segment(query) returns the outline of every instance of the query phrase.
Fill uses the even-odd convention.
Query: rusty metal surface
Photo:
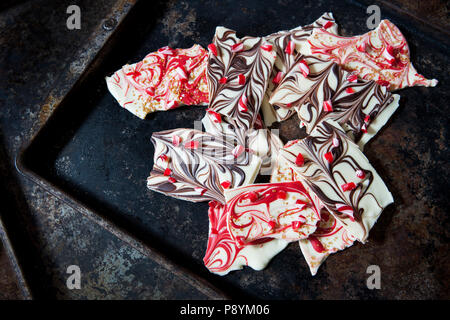
[[[446,106],[448,99],[447,51],[448,45],[424,34],[423,30],[406,18],[394,13],[388,15],[403,31],[412,49],[414,63],[426,76],[436,76],[442,83],[435,89],[416,88],[402,91],[402,104],[390,123],[370,145],[366,152],[370,160],[386,181],[396,200],[396,204],[385,211],[372,232],[370,244],[357,245],[328,259],[315,278],[311,278],[297,246],[292,245],[275,259],[266,271],[256,272],[247,270],[230,276],[245,290],[258,288],[258,283],[264,283],[262,298],[409,298],[416,299],[449,297],[447,195],[442,190],[448,190],[448,136]],[[16,188],[15,193],[21,193],[19,211],[33,212],[26,225],[33,237],[33,246],[43,262],[42,270],[47,274],[43,281],[35,281],[37,286],[46,286],[44,295],[63,298],[203,298],[202,294],[148,259],[138,251],[126,247],[112,235],[91,224],[59,200],[48,196],[37,186],[31,185],[19,178],[14,178],[22,188]],[[305,2],[303,8],[306,12],[286,16],[284,20],[274,21],[268,18],[289,10],[290,1],[279,1],[279,8],[268,4],[263,10],[255,2],[237,5],[227,2],[210,4],[219,15],[211,18],[201,2],[169,2],[156,23],[156,28],[172,46],[182,46],[194,41],[206,46],[213,33],[213,24],[223,24],[249,34],[261,35],[298,24],[299,19],[313,21],[317,11],[333,9],[343,34],[350,35],[365,29],[365,6],[355,7],[352,15],[348,15],[347,3],[336,3],[331,6],[329,1]],[[20,142],[31,136],[28,131],[23,134],[16,126],[36,129],[46,120],[53,107],[45,107],[41,113],[38,106],[29,107],[21,117],[34,119],[34,125],[28,127],[30,119],[19,121],[11,100],[25,99],[17,91],[27,86],[20,83],[24,79],[8,73],[7,83],[12,85],[5,97],[0,93],[0,102],[6,102],[7,108],[0,111],[1,126],[9,132],[5,143],[9,154],[14,154]],[[86,284],[80,292],[69,291],[64,287],[65,267],[69,264],[79,264],[86,273]],[[370,264],[379,264],[383,272],[383,290],[370,292],[365,286],[365,268]],[[57,159],[60,172],[69,176],[77,171],[77,162],[63,156]],[[205,232],[193,240],[194,259],[201,259],[206,241],[207,224],[202,226]],[[159,198],[171,210],[182,205],[196,211],[206,209]],[[155,48],[147,47],[129,49],[129,59],[134,59]],[[110,117],[116,121],[124,117],[128,120],[127,126],[138,120],[115,109]],[[120,66],[128,53],[121,51],[116,57],[116,67]],[[287,136],[292,133],[288,125],[281,128],[281,134]],[[129,135],[139,127],[137,122],[126,129]],[[52,97],[47,105],[54,106],[60,99]],[[273,23],[264,25],[260,20],[262,15]],[[197,221],[193,215],[200,212],[188,212],[189,220]],[[69,88],[73,79],[62,79]],[[283,270],[285,275],[274,274],[272,270]],[[57,81],[49,82],[44,87],[48,89]],[[176,120],[182,122],[184,115],[179,115]],[[225,12],[237,12],[232,17]],[[150,121],[162,118],[155,115]],[[29,206],[24,211],[23,202]]]

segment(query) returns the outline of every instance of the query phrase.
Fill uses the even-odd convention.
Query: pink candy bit
[[[285,52],[288,54],[292,54],[294,53],[295,45],[293,41],[289,41],[287,47],[285,48]]]
[[[193,189],[201,195],[203,195],[207,190],[204,188],[198,187],[196,187]]]
[[[177,74],[179,80],[188,80],[188,76],[185,70],[181,67],[177,67],[175,70]]]
[[[297,221],[293,221],[292,223],[292,227],[294,230],[298,229],[306,222],[306,218],[305,217],[301,215],[300,217],[299,215],[299,220]]]
[[[332,153],[330,152],[328,152],[324,154],[324,156],[325,160],[329,162],[330,163],[332,163],[334,159]]]
[[[212,120],[216,123],[220,123],[222,121],[221,116],[220,114],[216,112],[211,109],[210,110],[209,108],[205,110],[214,117],[214,120]]]
[[[392,65],[395,62],[394,49],[391,45],[386,45],[388,46],[384,48],[383,53],[384,58],[387,60],[388,64]]]
[[[243,50],[244,48],[244,46],[242,42],[238,43],[237,43],[233,45],[232,44],[231,51],[234,52],[239,52]]]
[[[304,165],[304,158],[302,154],[300,153],[299,153],[296,158],[295,163],[296,165],[301,167],[302,166]]]
[[[221,84],[225,84],[227,81],[227,77],[223,77],[222,78],[221,77],[219,81]]]
[[[169,181],[172,183],[178,182],[177,181],[175,178],[171,177],[169,177],[168,180]]]
[[[280,199],[285,200],[287,197],[287,192],[283,190],[279,190],[277,193],[277,199]]]
[[[269,44],[265,44],[261,46],[261,49],[266,51],[270,51],[268,52],[272,51],[273,46]]]
[[[333,111],[332,104],[331,100],[327,100],[323,102],[323,108],[325,111],[326,112],[331,112]]]
[[[279,84],[281,81],[284,75],[284,73],[280,71],[279,71],[276,76],[272,79],[272,83],[277,84]]]
[[[357,78],[358,79],[356,74],[353,73],[351,74],[347,77],[347,81],[354,83],[357,82]]]
[[[354,93],[356,91],[351,87],[347,87],[345,91],[350,94]]]
[[[170,46],[166,46],[161,48],[158,50],[159,53],[171,56],[174,55],[175,55],[175,50],[169,47]]]
[[[247,102],[247,98],[245,94],[243,94],[239,100],[238,106],[240,111],[242,112],[246,112],[248,111]]]
[[[199,142],[194,140],[192,141],[187,142],[184,146],[186,147],[184,148],[191,149],[197,149],[199,145]]]
[[[364,179],[366,175],[364,171],[362,170],[357,170],[356,172],[356,176],[361,179]]]
[[[331,21],[327,21],[323,26],[323,29],[327,29],[331,27],[333,24]]]
[[[366,42],[363,42],[356,47],[357,51],[364,53],[366,52]]]
[[[181,138],[179,136],[175,135],[173,136],[172,137],[172,144],[176,147],[180,144],[181,140]]]
[[[304,59],[300,61],[299,61],[298,65],[300,69],[302,74],[305,78],[309,75],[310,71],[309,67],[306,61]]]
[[[353,208],[352,207],[345,204],[341,204],[337,203],[336,206],[337,211],[343,213],[347,215],[354,221],[353,210]]]
[[[298,205],[300,209],[301,210],[308,205],[308,203],[299,199],[296,201],[297,206]]]
[[[222,182],[221,185],[224,189],[227,189],[231,186],[231,182],[227,180],[227,181]]]
[[[249,192],[247,196],[250,201],[253,202],[257,201],[259,197],[257,192],[253,191],[252,191],[250,192]]]
[[[350,191],[356,188],[356,186],[354,182],[350,182],[348,183],[342,184],[341,187],[344,192],[349,191]]]
[[[239,85],[244,85],[246,81],[245,75],[241,74],[239,74],[238,77],[238,81]]]
[[[364,119],[364,123],[369,123],[371,118],[370,119],[370,115],[366,115],[366,117]]]
[[[160,159],[165,162],[169,162],[169,157],[167,155],[163,154],[159,156]]]
[[[334,147],[338,147],[340,143],[339,144],[339,139],[335,138],[333,138],[332,141],[332,143]]]
[[[275,229],[275,228],[277,224],[275,221],[269,221],[268,223],[271,230]]]
[[[237,242],[239,246],[244,246],[246,244],[245,237],[241,236],[237,236],[236,238],[236,242]]]
[[[213,55],[217,56],[217,49],[215,45],[215,44],[212,43],[208,45],[208,49],[210,53],[211,52]]]
[[[367,123],[364,123],[361,128],[361,130],[363,133],[367,133],[368,132],[367,127]]]
[[[147,87],[145,90],[146,93],[150,96],[154,96],[155,92],[155,89],[152,87]]]
[[[241,145],[237,145],[232,151],[233,156],[236,158],[238,158],[245,150],[245,148]]]
[[[178,107],[179,105],[180,104],[176,101],[169,101],[167,104],[167,109],[173,109]]]
[[[385,80],[380,79],[376,81],[380,86],[388,87],[390,86],[390,82]]]
[[[326,250],[323,245],[317,238],[313,236],[309,236],[308,240],[309,240],[313,248],[316,252],[321,253],[325,252]]]
[[[170,176],[172,174],[172,170],[168,168],[166,168],[164,172],[164,176]]]

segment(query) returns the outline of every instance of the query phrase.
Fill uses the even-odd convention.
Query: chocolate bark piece
[[[205,265],[210,272],[220,275],[225,275],[232,271],[241,269],[245,266],[249,266],[255,270],[260,270],[264,269],[271,259],[285,248],[289,242],[278,239],[272,239],[268,238],[250,245],[240,246],[231,236],[227,227],[227,215],[225,209],[225,205],[219,203],[215,201],[210,201],[208,213],[209,221],[209,237],[205,256],[203,260]]]
[[[177,198],[194,202],[215,200],[225,204],[225,199],[223,193],[224,189],[253,183],[261,164],[261,159],[257,156],[246,151],[236,152],[240,147],[220,137],[214,136],[208,133],[192,129],[175,129],[152,134],[152,141],[155,147],[154,166],[147,180],[147,188]]]
[[[259,112],[276,56],[272,50],[263,49],[264,42],[262,38],[248,36],[241,39],[237,38],[235,31],[222,27],[217,27],[213,41],[214,51],[210,51],[207,70],[209,96],[211,113],[207,113],[202,121],[207,131],[216,130],[228,136],[234,136],[240,144],[244,144],[246,131],[253,128]]]
[[[176,108],[183,105],[206,105],[208,101],[206,70],[207,62],[207,51],[198,45],[194,45],[188,49],[172,49],[168,47],[162,48],[155,52],[149,53],[142,61],[130,65],[126,64],[110,77],[106,77],[107,88],[121,106],[140,118],[144,119],[148,113]]]
[[[296,172],[304,185],[310,192],[315,194],[334,217],[343,224],[343,227],[359,241],[365,242],[371,229],[386,206],[393,202],[393,197],[380,177],[356,144],[350,139],[336,122],[330,120],[321,122],[310,135],[301,140],[286,144],[284,148],[280,150],[280,154]]]
[[[337,34],[337,25],[331,12],[326,12],[321,17],[311,24],[304,26],[300,26],[291,30],[280,31],[272,34],[265,37],[265,40],[273,46],[273,49],[276,53],[276,58],[274,66],[271,73],[268,85],[261,108],[263,115],[265,124],[269,126],[276,121],[281,122],[291,117],[296,111],[292,109],[279,108],[279,106],[270,104],[269,100],[272,93],[277,87],[282,79],[297,62],[300,56],[299,54],[301,46],[305,45],[307,40],[315,28],[325,28],[329,32]]]
[[[296,109],[302,124],[309,135],[322,120],[333,120],[338,122],[355,142],[362,148],[381,128],[388,120],[398,107],[399,95],[393,94],[384,87],[374,81],[358,80],[356,76],[345,71],[335,63],[310,56],[303,56],[303,61],[307,62],[310,72],[305,78],[300,68],[293,68],[273,94],[270,101],[287,107]]]
[[[302,48],[302,53],[307,55],[312,54],[324,59],[332,60],[337,63],[349,72],[354,72],[362,79],[379,81],[377,82],[388,87],[391,91],[411,86],[436,86],[438,82],[436,79],[428,80],[417,72],[410,60],[410,51],[406,40],[399,29],[392,23],[388,20],[382,20],[376,29],[360,36],[346,37],[342,37],[322,29],[316,29],[308,40],[308,44]]]

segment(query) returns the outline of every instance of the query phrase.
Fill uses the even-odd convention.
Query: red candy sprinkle
[[[379,84],[379,85],[387,87],[391,86],[390,85],[389,81],[383,80],[380,79],[380,80],[375,81]]]
[[[219,82],[222,84],[225,84],[227,82],[227,78],[225,77],[221,77],[223,78],[220,78]]]
[[[352,82],[352,83],[357,82],[357,75],[353,73],[354,74],[350,74],[347,79],[347,81]]]
[[[195,141],[191,141],[187,142],[184,146],[186,147],[184,148],[191,149],[197,149],[199,145],[199,142],[194,140]]]
[[[202,194],[206,193],[207,190],[203,188],[197,187],[196,187],[193,189],[201,194],[199,195],[204,195]]]
[[[274,221],[270,221],[268,222],[270,229],[274,229],[276,225],[276,222]]]
[[[221,185],[224,189],[228,189],[231,185],[231,182],[229,181],[225,181],[221,183]]]
[[[238,78],[238,82],[240,85],[244,85],[246,80],[245,76],[243,74],[239,74]]]
[[[145,90],[146,93],[151,96],[154,96],[155,92],[155,89],[151,87],[147,87]]]
[[[299,67],[303,76],[306,78],[309,75],[310,71],[309,67],[306,61],[304,60],[305,59],[301,60],[298,64]]]
[[[158,157],[163,161],[168,162],[169,159],[167,155],[163,154]]]
[[[349,182],[351,183],[346,183],[341,185],[341,187],[344,192],[346,191],[350,191],[356,188],[356,186],[354,182]]]
[[[306,218],[304,216],[300,216],[298,221],[293,221],[292,224],[292,228],[294,229],[298,229],[306,222]]]
[[[351,220],[354,221],[353,210],[353,208],[352,207],[345,204],[336,204],[336,208],[338,211],[339,212],[343,213],[349,216],[350,216]]]
[[[304,164],[304,158],[302,154],[300,153],[299,153],[296,158],[295,162],[297,166],[303,166]]]
[[[367,123],[371,122],[370,121],[370,115],[366,115],[365,119],[364,117],[364,122]]]
[[[236,158],[238,158],[245,150],[245,148],[241,145],[237,145],[232,151],[233,156]]]
[[[366,43],[364,42],[362,43],[355,48],[360,52],[365,53],[366,51]]]
[[[214,120],[212,120],[216,123],[220,123],[222,121],[221,116],[220,114],[216,112],[211,109],[207,109],[206,111],[214,117]]]
[[[282,190],[279,190],[277,194],[277,199],[281,199],[285,200],[287,198],[287,194],[286,191]]]
[[[361,179],[364,179],[366,175],[364,171],[362,170],[357,170],[356,172],[356,176]]]
[[[272,79],[272,83],[277,84],[279,84],[281,81],[284,75],[284,73],[280,71],[279,71],[276,76]]]
[[[166,168],[164,172],[164,176],[170,176],[172,172],[172,170],[168,168]]]
[[[323,245],[317,238],[313,236],[309,236],[308,240],[309,240],[312,246],[316,252],[321,253],[325,252],[326,251]]]
[[[173,109],[177,107],[178,107],[179,103],[176,101],[171,101],[167,103],[167,109]]]
[[[217,49],[215,45],[215,44],[212,43],[208,45],[208,48],[210,52],[216,56],[217,56]]]
[[[177,181],[175,178],[171,177],[169,177],[168,180],[169,181],[172,183],[178,182]]]
[[[323,108],[326,112],[330,112],[333,111],[331,100],[327,100],[323,102]]]
[[[347,93],[351,94],[355,92],[353,88],[351,87],[347,87],[346,90]]]
[[[231,51],[234,52],[238,52],[242,51],[244,47],[243,44],[244,43],[237,43],[233,45],[232,44]]]
[[[288,54],[293,54],[294,52],[295,46],[293,41],[289,41],[287,47],[285,48],[285,52]]]
[[[253,191],[248,193],[248,198],[249,198],[251,202],[253,202],[257,201],[259,197],[257,193]]]
[[[175,147],[178,146],[181,140],[181,138],[179,136],[175,135],[172,138],[172,143]]]
[[[327,29],[333,25],[334,24],[330,21],[327,21],[323,26],[324,29]]]
[[[363,133],[367,133],[368,132],[367,129],[367,125],[368,124],[364,123],[361,128],[361,130]]]
[[[247,98],[245,94],[243,94],[239,100],[238,107],[239,105],[239,110],[242,112],[246,112],[248,111],[247,102]]]
[[[324,154],[324,158],[330,163],[333,162],[333,156],[331,152],[328,152]]]
[[[261,46],[261,50],[262,49],[266,51],[270,51],[268,52],[272,51],[273,46],[269,44],[265,44]]]
[[[386,59],[389,64],[391,65],[395,62],[394,49],[391,45],[388,45],[383,51],[383,55]]]

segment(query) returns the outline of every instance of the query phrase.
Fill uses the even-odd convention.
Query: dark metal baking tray
[[[331,284],[332,268],[348,270],[341,274],[351,286],[364,287],[364,254],[369,254],[357,245],[328,259],[315,278],[311,276],[297,244],[292,244],[274,259],[264,271],[257,272],[247,268],[224,277],[213,276],[204,268],[202,260],[206,247],[208,232],[207,203],[196,204],[175,199],[146,190],[146,179],[152,167],[154,150],[150,140],[153,132],[174,128],[193,127],[195,120],[200,120],[205,112],[205,107],[184,107],[166,112],[151,113],[146,120],[141,120],[120,107],[107,90],[104,78],[125,64],[134,62],[162,46],[185,47],[198,43],[205,47],[210,43],[217,25],[223,25],[238,31],[238,35],[252,35],[261,36],[313,22],[324,12],[332,11],[344,36],[368,32],[366,25],[368,3],[355,1],[280,1],[277,5],[270,1],[250,1],[243,3],[224,1],[155,2],[139,1],[120,24],[75,84],[57,105],[46,123],[17,156],[16,165],[20,172],[80,212],[176,274],[211,298],[244,297],[275,298],[320,298],[322,289]],[[408,169],[406,161],[403,168],[391,168],[396,160],[389,150],[409,126],[419,125],[427,119],[411,118],[412,123],[401,120],[407,110],[416,110],[421,105],[428,105],[429,119],[443,112],[436,105],[442,102],[442,88],[415,88],[402,90],[401,106],[393,118],[368,147],[367,155],[391,189],[398,203],[405,207],[408,200],[399,196],[391,171]],[[446,72],[448,45],[441,34],[432,28],[381,4],[382,18],[388,18],[398,25],[409,41],[413,62],[426,76],[435,77],[445,83],[448,78]],[[399,214],[397,204],[385,211],[372,233],[374,244],[383,247],[384,231],[394,215]],[[281,124],[281,138],[295,138],[295,124]],[[354,288],[360,297],[383,297],[378,292]]]

